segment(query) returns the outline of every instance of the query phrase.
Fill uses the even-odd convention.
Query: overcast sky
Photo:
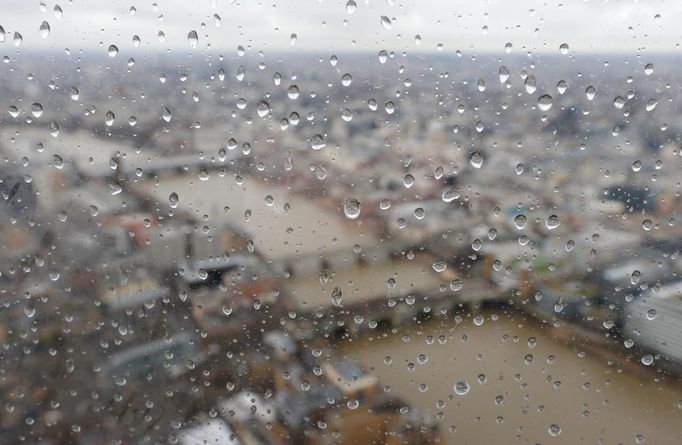
[[[578,54],[618,51],[630,53],[679,52],[682,30],[678,22],[682,17],[682,1],[633,0],[621,1],[603,1],[565,0],[561,1],[481,0],[456,1],[448,0],[355,0],[358,8],[352,13],[347,12],[346,0],[235,0],[160,0],[154,1],[82,0],[39,1],[31,0],[2,0],[3,10],[0,23],[8,35],[0,47],[4,54],[14,50],[13,34],[17,30],[24,38],[19,49],[48,48],[62,51],[66,47],[72,50],[100,48],[104,53],[111,43],[117,45],[123,54],[171,49],[199,52],[209,47],[221,51],[230,51],[241,45],[250,50],[316,50],[330,53],[354,50],[435,51],[438,44],[443,44],[443,51],[503,51],[507,41],[513,45],[513,52],[559,52],[559,44],[568,43],[571,52]],[[199,34],[199,44],[195,50],[190,47],[187,36],[193,29]],[[44,20],[50,24],[51,31],[45,39],[38,29]],[[388,30],[381,23],[382,15],[391,19],[392,24]],[[138,35],[142,41],[138,48],[133,48],[132,35]],[[58,19],[53,10],[57,3],[63,11],[63,17]],[[297,33],[297,43],[292,48],[290,36]],[[165,41],[160,41],[158,31],[165,33]],[[215,22],[214,13],[220,17],[220,26]],[[421,35],[421,43],[417,45],[415,35]]]

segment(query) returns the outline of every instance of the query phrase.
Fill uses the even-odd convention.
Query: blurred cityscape
[[[0,443],[82,444],[210,443],[261,444],[442,443],[492,443],[504,437],[524,443],[674,443],[680,442],[682,335],[682,238],[680,185],[682,88],[677,57],[546,55],[381,53],[269,55],[239,48],[226,57],[208,52],[201,61],[188,55],[151,54],[138,61],[110,48],[108,54],[38,52],[29,57],[7,57],[0,66],[0,94],[7,112],[0,119],[0,256]],[[485,402],[466,407],[486,385]]]

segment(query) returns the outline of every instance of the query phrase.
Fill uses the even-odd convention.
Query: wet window
[[[682,232],[681,219],[682,101],[680,5],[665,1],[569,2],[544,1],[455,3],[443,0],[147,1],[17,1],[0,20],[0,444],[257,444],[654,444],[682,442]]]

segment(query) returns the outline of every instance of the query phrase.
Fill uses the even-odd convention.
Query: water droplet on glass
[[[337,307],[341,307],[342,305],[342,292],[340,288],[338,287],[334,287],[332,291],[331,298],[332,304]]]
[[[536,79],[534,75],[528,75],[525,80],[524,83],[525,88],[527,93],[529,94],[533,94],[537,89],[536,84]]]
[[[352,14],[356,11],[357,7],[357,3],[353,0],[348,0],[348,1],[346,4],[346,11],[348,14]]]
[[[39,103],[33,103],[31,106],[31,111],[34,117],[38,118],[39,117],[43,114],[43,108],[41,104]]]
[[[23,36],[18,32],[14,32],[13,39],[14,45],[18,47],[19,46],[22,44],[23,40]]]
[[[115,116],[113,112],[112,111],[108,111],[105,115],[105,123],[107,126],[111,126],[114,124],[115,120]]]
[[[191,48],[196,48],[198,44],[198,36],[196,31],[193,30],[188,33],[187,38],[189,44]]]
[[[353,198],[348,198],[344,203],[343,209],[345,216],[349,219],[355,219],[359,217],[361,212],[361,203],[357,199]]]
[[[456,188],[451,188],[443,192],[441,197],[444,202],[448,203],[453,201],[459,198],[460,194]]]
[[[326,145],[326,141],[324,137],[320,134],[314,134],[311,139],[311,147],[315,150],[319,150],[325,147]]]
[[[393,102],[391,101],[387,101],[385,104],[385,110],[387,114],[392,115],[395,111],[395,106]]]
[[[108,56],[113,58],[114,57],[118,54],[119,50],[117,46],[115,45],[110,45],[107,52]]]
[[[241,82],[242,81],[244,80],[245,76],[245,69],[243,65],[241,65],[237,68],[236,75],[236,79]]]
[[[381,50],[378,55],[379,61],[382,64],[386,63],[386,62],[388,58],[388,54],[386,50]]]
[[[649,99],[651,100],[648,100],[645,109],[646,107],[646,111],[651,111],[655,109],[657,105],[657,101],[654,99]]]
[[[564,43],[559,46],[560,53],[563,55],[567,55],[569,52],[569,45],[565,43]]]
[[[649,231],[652,230],[653,226],[653,221],[650,219],[647,219],[643,220],[641,225],[642,227],[645,231]]]
[[[470,390],[470,386],[467,381],[463,380],[460,380],[454,384],[453,389],[456,395],[463,396],[467,394]]]
[[[562,95],[567,91],[568,85],[566,81],[564,80],[560,80],[557,84],[556,88],[557,88],[558,93]]]
[[[590,101],[594,99],[596,93],[596,89],[592,86],[588,86],[585,91],[587,99]]]
[[[287,94],[290,99],[294,100],[298,98],[300,94],[299,88],[295,85],[290,85],[287,90]]]
[[[441,260],[441,261],[434,262],[432,265],[433,270],[436,272],[440,273],[446,270],[447,266],[447,264],[446,262]]]
[[[347,74],[343,74],[341,80],[343,86],[350,86],[352,82],[352,77],[350,74],[346,73]]]
[[[499,69],[499,79],[500,83],[504,83],[509,79],[510,75],[509,69],[505,66],[501,66]]]
[[[486,90],[486,86],[485,81],[481,78],[479,78],[477,82],[477,88],[479,92],[483,92]]]
[[[410,174],[406,174],[403,178],[403,183],[406,189],[407,187],[408,189],[414,185],[415,181],[415,180],[414,176]]]
[[[380,18],[380,22],[383,28],[387,30],[390,30],[392,27],[392,23],[391,19],[386,16],[381,16]]]
[[[47,21],[43,21],[40,26],[39,28],[40,34],[42,38],[46,38],[49,36],[50,32],[50,26],[48,22]]]
[[[630,280],[633,285],[634,285],[638,284],[641,278],[641,272],[638,270],[634,270],[631,275]]]
[[[649,63],[645,65],[644,72],[646,75],[650,75],[653,74],[654,70],[654,65],[653,63]]]
[[[256,108],[257,110],[257,114],[262,118],[264,118],[268,116],[270,112],[270,106],[268,102],[264,101],[259,101]]]
[[[179,198],[177,193],[176,192],[172,192],[169,196],[169,204],[171,208],[176,208],[178,204]]]
[[[514,223],[517,229],[521,230],[525,228],[527,224],[527,219],[525,215],[521,214],[520,214],[514,217]]]
[[[558,216],[556,215],[553,215],[549,216],[545,224],[548,229],[551,230],[556,229],[560,224],[560,220]]]
[[[560,426],[556,424],[551,424],[548,428],[548,432],[550,436],[555,437],[559,436],[560,435],[562,431]]]
[[[477,151],[473,153],[472,153],[469,160],[471,165],[475,168],[481,168],[483,164],[483,157],[481,153]]]
[[[625,104],[625,100],[624,98],[620,96],[616,96],[613,102],[614,107],[618,109],[622,109],[623,108]]]
[[[652,365],[654,361],[654,357],[650,354],[644,354],[641,358],[641,363],[645,365],[646,366],[650,366]]]
[[[547,94],[543,94],[545,95],[541,95],[538,99],[538,106],[541,111],[547,111],[552,108],[553,100],[552,96],[551,96]]]

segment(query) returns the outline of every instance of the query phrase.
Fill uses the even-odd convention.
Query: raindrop
[[[287,90],[287,94],[290,99],[294,100],[298,98],[300,94],[299,88],[295,85],[290,85]]]
[[[653,63],[649,63],[645,65],[644,72],[646,75],[650,75],[653,74],[654,70],[654,65]]]
[[[641,358],[641,363],[645,365],[645,366],[649,366],[653,364],[654,360],[654,357],[650,354],[644,354]]]
[[[39,103],[33,103],[31,106],[31,111],[34,117],[39,118],[43,113],[43,108],[41,104]]]
[[[193,30],[188,33],[187,37],[190,47],[195,48],[197,47],[198,43],[198,36],[196,31]]]
[[[107,126],[111,126],[113,125],[115,120],[115,116],[113,112],[112,111],[108,111],[105,116],[105,123]]]
[[[18,32],[14,32],[13,38],[14,44],[17,47],[21,45],[23,41],[23,39],[22,35]]]
[[[119,50],[117,46],[115,45],[110,45],[108,49],[108,53],[109,57],[114,57],[118,54]]]
[[[381,50],[378,55],[379,61],[381,64],[385,64],[388,58],[388,54],[386,50]]]
[[[561,54],[563,55],[567,55],[569,52],[569,45],[565,43],[564,43],[560,45],[559,49]]]
[[[414,185],[415,181],[415,180],[414,176],[410,174],[406,174],[403,178],[403,183],[405,187],[409,189],[410,188]]]
[[[341,79],[342,85],[346,87],[350,86],[352,82],[352,77],[350,74],[346,73],[345,75],[344,73]]]
[[[560,80],[557,84],[556,88],[557,88],[558,93],[562,95],[567,91],[568,85],[566,81],[564,80]]]
[[[638,270],[634,270],[631,275],[630,280],[633,285],[634,285],[638,284],[641,278],[641,272]]]
[[[47,21],[43,21],[40,26],[39,28],[40,34],[42,38],[46,38],[49,36],[50,32],[50,26],[48,22]]]
[[[527,224],[527,219],[525,215],[521,214],[520,214],[514,217],[514,223],[517,229],[521,230],[525,228]]]
[[[237,69],[236,75],[236,79],[241,82],[242,81],[244,80],[245,74],[245,69],[243,65],[240,65]]]
[[[440,273],[446,270],[447,266],[447,264],[445,261],[441,260],[441,261],[434,262],[432,265],[433,270],[438,273]]]
[[[482,167],[483,163],[483,158],[480,152],[476,151],[477,152],[472,153],[469,159],[470,163],[473,167],[478,169]]]
[[[178,204],[179,198],[177,193],[176,192],[172,192],[169,196],[169,204],[171,208],[176,208]]]
[[[592,86],[588,86],[585,91],[587,99],[590,101],[594,99],[596,92],[595,88]]]
[[[545,225],[546,225],[547,229],[552,230],[557,228],[560,224],[560,220],[558,216],[556,215],[552,215],[548,217],[548,218]]]
[[[510,75],[509,69],[505,66],[501,66],[499,69],[499,79],[500,83],[504,83],[509,79]]]
[[[340,288],[339,287],[335,287],[332,291],[331,298],[332,304],[337,307],[341,307],[342,305],[342,292]]]
[[[319,150],[325,147],[326,145],[326,141],[324,137],[320,134],[314,134],[311,139],[311,147],[315,150]]]
[[[614,108],[621,109],[623,108],[625,104],[625,100],[623,97],[619,96],[617,96],[613,101]]]
[[[477,88],[479,92],[484,92],[486,88],[486,86],[485,81],[481,78],[479,78],[477,82]]]
[[[392,23],[391,19],[386,16],[381,16],[380,21],[381,24],[384,29],[389,30],[392,28]]]
[[[348,0],[348,1],[346,4],[346,11],[348,14],[352,14],[356,11],[357,7],[357,3],[353,0]]]
[[[537,89],[536,84],[536,79],[534,75],[528,75],[525,80],[524,83],[525,88],[527,93],[529,94],[533,94],[536,90]]]
[[[548,432],[550,436],[555,437],[559,436],[560,435],[562,431],[560,426],[556,424],[551,424],[548,428]]]
[[[460,193],[455,189],[457,188],[450,188],[442,193],[442,200],[447,203],[451,202],[459,198],[460,197]]]
[[[553,100],[552,96],[551,96],[547,94],[543,94],[545,95],[541,95],[538,99],[538,107],[539,107],[541,111],[548,111],[552,106]]]
[[[353,198],[348,198],[344,203],[343,209],[345,216],[349,219],[355,219],[359,217],[361,212],[361,203],[357,199]]]
[[[454,386],[453,387],[455,394],[462,396],[467,395],[470,389],[470,386],[467,381],[463,380],[459,380],[461,381],[456,382]]]
[[[264,118],[268,116],[270,112],[270,105],[265,101],[259,101],[256,108],[257,110],[257,114],[262,118]]]
[[[646,220],[643,220],[641,225],[642,227],[645,231],[649,231],[652,230],[653,226],[653,224],[652,220],[648,219],[644,219]]]
[[[164,108],[162,111],[162,119],[167,122],[170,122],[172,117],[170,110],[168,108]]]

